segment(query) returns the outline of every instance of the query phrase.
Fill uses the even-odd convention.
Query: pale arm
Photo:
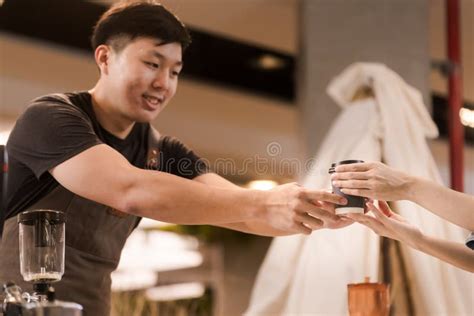
[[[426,235],[415,226],[396,213],[392,212],[386,202],[379,201],[379,208],[372,203],[368,203],[368,208],[375,216],[356,214],[350,214],[349,217],[370,228],[377,234],[403,242],[409,246],[467,271],[474,272],[474,251],[462,244],[433,237]]]
[[[410,200],[420,205],[435,214],[453,223],[474,232],[474,196],[458,192],[431,181],[410,175],[379,162],[340,165],[336,169],[336,173],[332,175],[333,184],[341,188],[344,193],[363,196],[373,199],[392,201],[397,200]]]
[[[410,177],[410,187],[407,191],[408,194],[407,199],[412,201],[431,211],[435,214],[455,224],[465,228],[471,231],[474,231],[474,196],[473,196],[455,191],[428,180],[414,177]]]
[[[423,237],[414,242],[414,248],[418,250],[438,258],[443,261],[447,262],[460,268],[474,273],[474,251],[463,244],[444,240],[431,236],[423,235]]]

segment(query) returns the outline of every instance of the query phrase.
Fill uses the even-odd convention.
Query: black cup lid
[[[329,169],[329,173],[334,173],[335,171],[335,167],[339,166],[340,165],[350,164],[357,163],[362,163],[365,161],[361,160],[344,160],[336,163],[332,163],[330,168]]]
[[[30,225],[37,221],[42,221],[46,220],[54,224],[58,224],[65,223],[66,219],[66,215],[64,212],[53,210],[39,209],[37,210],[31,210],[23,212],[18,215],[18,222],[23,224]]]

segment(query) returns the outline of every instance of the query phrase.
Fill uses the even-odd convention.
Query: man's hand
[[[312,230],[323,228],[339,228],[344,227],[352,223],[352,220],[343,218],[335,215],[334,208],[335,204],[347,204],[346,199],[337,195],[323,191],[306,189],[295,183],[289,183],[277,187],[267,192],[266,207],[262,220],[277,229],[293,233],[311,234]]]
[[[410,176],[402,172],[389,167],[383,163],[377,162],[372,162],[368,163],[360,163],[343,165],[336,167],[335,172],[331,177],[333,184],[341,189],[342,192],[346,194],[366,197],[379,200],[391,201],[408,199],[411,190],[410,187],[412,180]]]

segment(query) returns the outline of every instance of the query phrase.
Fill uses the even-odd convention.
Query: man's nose
[[[163,90],[167,90],[169,87],[170,80],[169,75],[169,71],[165,70],[163,70],[158,72],[153,82],[153,88]]]

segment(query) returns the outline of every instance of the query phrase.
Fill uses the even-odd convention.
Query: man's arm
[[[286,231],[280,230],[274,228],[259,222],[255,220],[250,220],[245,222],[225,223],[217,224],[216,226],[227,228],[243,232],[248,233],[256,234],[266,236],[280,236],[289,235],[290,233]],[[224,188],[246,190],[238,186],[214,173],[206,173],[195,178],[194,180],[201,183],[215,187],[219,187]]]
[[[257,220],[249,220],[242,222],[219,224],[217,226],[223,227],[244,232],[266,236],[281,236],[290,235],[290,233],[286,231],[276,229],[265,222]],[[312,229],[314,230],[326,227],[331,228],[339,228],[344,227],[352,223],[353,221],[346,218],[331,216],[335,213],[332,204],[327,210],[321,209],[318,205],[314,205],[314,209],[319,208],[321,212],[319,219],[315,219],[315,223]],[[214,173],[206,173],[195,178],[194,180],[204,184],[216,187],[234,189],[247,190],[236,185],[222,177]]]
[[[72,192],[86,198],[115,208],[125,212],[162,221],[181,224],[209,224],[213,225],[252,220],[266,221],[270,227],[290,233],[304,233],[309,234],[312,230],[302,223],[311,227],[312,223],[307,213],[313,214],[317,211],[309,201],[320,198],[319,192],[305,189],[294,185],[281,186],[280,189],[268,192],[212,187],[208,185],[162,172],[140,169],[133,166],[122,156],[109,146],[102,144],[91,147],[50,170],[51,174],[59,183]],[[340,197],[332,194],[324,194],[324,198],[335,203],[343,203]]]

